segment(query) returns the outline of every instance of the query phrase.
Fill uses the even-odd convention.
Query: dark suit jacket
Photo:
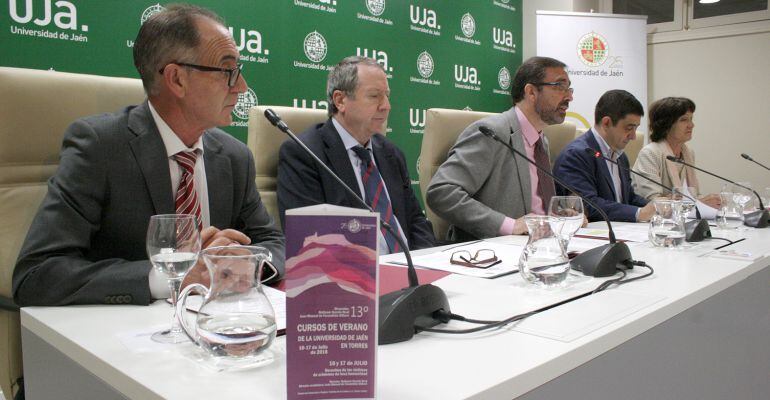
[[[277,195],[281,219],[285,221],[285,210],[324,203],[342,206],[361,208],[357,202],[339,186],[327,172],[322,172],[314,160],[292,141],[286,141],[281,145],[279,157]],[[434,246],[434,237],[431,224],[426,218],[413,192],[403,153],[380,134],[372,136],[372,144],[375,161],[389,193],[393,211],[409,242],[410,249],[418,249]],[[300,139],[356,193],[360,191],[350,159],[342,141],[330,118],[324,123],[310,128],[300,135]]]
[[[15,268],[13,279],[14,298],[19,305],[56,305],[94,303],[121,303],[148,304],[151,300],[148,276],[151,266],[146,252],[145,241],[150,215],[175,213],[175,205],[165,147],[146,102],[140,105],[128,107],[120,112],[89,117],[74,122],[65,133],[59,168],[48,184],[48,192],[30,228]],[[232,228],[241,231],[272,252],[274,263],[282,276],[285,253],[283,237],[266,211],[256,190],[253,157],[246,146],[219,129],[209,129],[203,135],[204,156],[208,190],[211,225],[221,229]]]
[[[593,201],[606,212],[612,221],[636,222],[636,213],[638,208],[645,206],[648,201],[634,193],[628,171],[629,163],[627,156],[623,154],[618,158],[622,195],[622,202],[616,202],[614,185],[606,161],[586,153],[585,149],[590,148],[600,152],[600,146],[594,137],[591,129],[567,145],[556,159],[554,166],[554,174],[576,189],[579,193]],[[584,203],[590,221],[603,220],[599,212]],[[557,194],[568,195],[568,191],[564,188],[557,184]]]

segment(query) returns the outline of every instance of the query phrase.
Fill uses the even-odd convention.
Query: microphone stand
[[[450,309],[447,297],[441,288],[431,284],[420,285],[409,249],[399,233],[392,227],[380,219],[381,226],[394,236],[404,252],[408,267],[407,271],[409,286],[405,288],[380,296],[379,301],[379,329],[378,340],[379,344],[388,344],[410,340],[417,331],[414,325],[429,328],[437,325],[443,321],[433,317],[434,313],[440,310],[450,313]],[[264,115],[273,125],[286,134],[309,155],[363,208],[375,212],[363,199],[346,184],[300,140],[272,109],[266,109]]]
[[[592,201],[578,193],[575,189],[568,185],[531,159],[500,138],[490,128],[480,125],[479,130],[486,136],[498,142],[510,150],[514,156],[518,155],[553,179],[558,183],[575,194],[599,212],[607,224],[609,232],[609,243],[586,251],[577,256],[570,261],[571,268],[580,271],[586,276],[603,277],[614,275],[618,269],[629,269],[633,267],[631,254],[627,245],[622,242],[617,242],[609,218],[605,212]]]
[[[756,164],[762,167],[767,170],[770,170],[770,168],[759,162],[755,160],[751,157],[745,153],[743,153],[741,154],[742,158],[743,158]]]
[[[712,237],[710,229],[707,221],[702,219],[701,214],[697,206],[697,200],[680,192],[681,195],[693,201],[695,204],[696,220],[685,222],[686,241],[691,242],[699,242]],[[621,165],[616,161],[605,156],[600,152],[590,148],[586,148],[585,151],[596,158],[601,158],[614,164],[626,171],[634,174],[650,182],[655,184],[668,191],[674,194],[674,189],[666,186],[636,171]]]
[[[737,183],[728,179],[707,171],[688,163],[681,159],[668,155],[666,159],[692,168],[742,188],[749,190],[755,194],[759,200],[760,210],[751,212],[744,215],[744,225],[757,228],[764,228],[770,225],[770,214],[765,208],[761,198],[755,190],[749,187]]]

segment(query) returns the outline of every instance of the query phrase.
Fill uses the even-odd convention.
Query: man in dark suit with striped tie
[[[144,103],[114,113],[88,117],[74,122],[65,133],[59,169],[49,182],[47,194],[32,224],[16,265],[13,278],[14,298],[18,305],[58,305],[96,303],[119,304],[145,304],[168,295],[167,279],[153,269],[148,259],[145,243],[150,216],[157,214],[189,213],[198,216],[203,246],[255,243],[271,251],[273,268],[265,274],[276,280],[283,274],[284,240],[262,203],[256,189],[253,156],[245,145],[216,127],[230,124],[232,110],[239,94],[248,88],[240,72],[238,49],[229,31],[214,13],[196,6],[174,5],[148,19],[141,27],[134,46],[134,62],[141,76],[148,98]],[[188,275],[188,282],[197,280],[207,284],[208,272],[199,264]]]
[[[355,56],[345,58],[330,71],[327,86],[330,118],[326,122],[310,128],[298,137],[355,192],[361,196],[387,222],[399,233],[411,250],[434,246],[432,226],[425,216],[413,192],[403,153],[383,136],[390,108],[390,92],[385,71],[374,59]],[[278,203],[282,220],[287,209],[324,203],[352,207],[360,207],[327,172],[321,170],[314,160],[292,141],[285,141],[280,150],[278,173]],[[402,251],[392,234],[381,229],[380,254]]]

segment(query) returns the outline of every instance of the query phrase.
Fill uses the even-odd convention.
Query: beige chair
[[[548,138],[549,148],[549,154],[552,166],[556,159],[556,158],[565,146],[575,139],[576,135],[576,128],[574,124],[570,122],[566,122],[556,125],[550,125],[543,129],[543,134]]]
[[[467,126],[476,121],[492,114],[485,112],[432,108],[426,111],[425,131],[424,132],[419,160],[418,172],[422,197],[424,199],[431,179],[441,164],[446,160],[448,151],[455,143],[459,135]],[[426,203],[425,208],[428,219],[432,222],[435,236],[440,240],[445,239],[449,226],[447,222],[437,216]]]
[[[628,158],[630,167],[633,167],[638,155],[640,151],[644,145],[645,136],[643,133],[637,132],[636,139],[628,143],[625,147],[624,152]]]
[[[0,386],[8,400],[19,390],[17,380],[22,374],[19,315],[12,302],[12,273],[17,256],[33,217],[46,191],[46,181],[56,170],[64,129],[77,118],[93,114],[116,111],[126,105],[139,103],[145,98],[141,83],[136,79],[105,77],[49,71],[0,67],[0,168],[0,301],[4,306],[0,312]]]
[[[279,217],[277,198],[277,173],[279,149],[284,140],[290,140],[288,136],[276,128],[264,117],[264,111],[269,108],[273,109],[283,120],[294,133],[298,135],[312,125],[323,122],[328,118],[326,110],[288,107],[282,106],[257,106],[250,109],[247,144],[254,155],[256,171],[256,185],[262,200],[268,212],[274,219],[278,227],[282,227]]]

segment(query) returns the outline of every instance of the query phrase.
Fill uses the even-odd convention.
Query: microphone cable
[[[520,314],[498,321],[473,319],[449,312],[442,309],[434,312],[432,317],[446,324],[451,320],[461,321],[481,325],[477,327],[464,329],[446,329],[423,327],[415,324],[414,328],[419,331],[450,334],[468,334],[505,326],[511,323],[522,320],[531,316],[556,307],[604,290],[613,285],[622,285],[634,281],[648,277],[654,274],[654,269],[643,261],[630,260],[626,263],[630,266],[639,266],[649,269],[649,272],[632,278],[626,279],[627,274],[625,270],[619,268],[617,269],[622,275],[618,278],[606,281],[601,284],[591,292],[584,293],[538,309],[525,313]]]

